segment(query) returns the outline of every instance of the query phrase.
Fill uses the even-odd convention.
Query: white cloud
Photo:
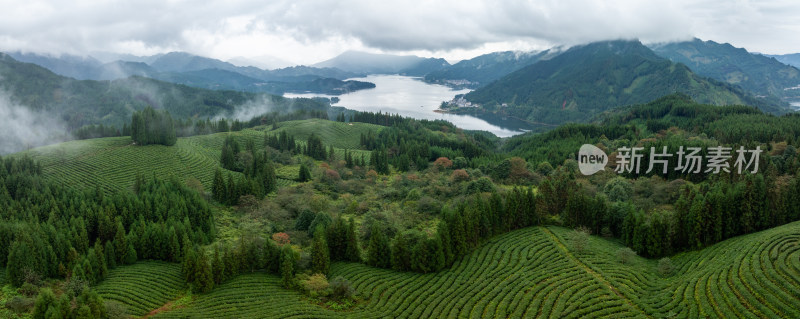
[[[4,92],[0,92],[0,138],[0,155],[3,155],[24,150],[28,148],[62,142],[68,139],[64,123],[59,118],[53,118],[52,114],[32,110],[27,107],[21,106],[11,101],[9,97]]]
[[[800,43],[794,40],[800,29],[796,18],[800,12],[798,1],[735,1],[713,0],[645,1],[546,0],[542,1],[436,1],[422,0],[400,1],[339,0],[301,1],[288,0],[258,1],[252,0],[195,2],[150,0],[84,1],[0,0],[0,50],[22,50],[52,53],[82,53],[98,51],[144,54],[178,50],[224,59],[240,56],[250,57],[267,55],[304,64],[316,62],[349,49],[397,53],[412,52],[423,55],[459,59],[494,50],[545,48],[550,46],[619,38],[638,38],[650,43],[686,39],[695,36],[766,52],[800,52]]]

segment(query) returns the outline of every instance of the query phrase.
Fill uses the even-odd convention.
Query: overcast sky
[[[324,60],[347,50],[409,54],[440,57],[453,61],[499,50],[541,50],[557,45],[570,45],[600,40],[636,37],[644,42],[659,42],[689,39],[694,36],[707,40],[729,43],[752,51],[777,54],[800,52],[800,0],[757,1],[715,0],[644,1],[570,0],[503,1],[349,0],[318,1],[282,0],[231,0],[189,1],[175,0],[83,1],[0,0],[0,51],[18,50],[45,53],[67,53],[84,55],[96,50],[144,55],[173,51],[183,51],[225,60],[235,57],[273,57],[299,64],[310,64]]]

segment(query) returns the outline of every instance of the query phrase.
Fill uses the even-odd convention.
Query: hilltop
[[[464,95],[468,101],[479,104],[486,111],[494,111],[532,121],[552,124],[587,121],[594,115],[617,106],[648,102],[675,92],[685,93],[698,102],[719,105],[754,105],[769,113],[785,113],[781,102],[758,99],[731,85],[699,76],[683,64],[675,63],[658,56],[638,41],[606,41],[574,47],[551,59],[538,62],[514,72],[488,85]]]
[[[653,51],[658,55],[686,65],[696,73],[720,81],[739,86],[746,90],[758,95],[766,96],[770,95],[783,98],[798,98],[797,91],[784,89],[800,85],[800,71],[795,67],[782,63],[775,59],[760,55],[753,54],[742,48],[736,48],[727,43],[720,44],[713,41],[704,41],[696,38],[691,41],[679,42],[652,46]]]
[[[482,55],[468,60],[464,60],[457,63],[429,73],[425,75],[424,80],[430,83],[434,83],[457,87],[477,88],[488,84],[508,74],[556,54],[549,50],[540,52],[516,52],[512,51],[496,52]]]
[[[449,63],[443,59],[425,58],[410,55],[406,56],[401,56],[385,54],[377,54],[355,51],[348,51],[328,60],[314,64],[314,67],[342,69],[349,72],[367,74],[397,74],[413,76],[422,76],[430,72],[449,66]]]

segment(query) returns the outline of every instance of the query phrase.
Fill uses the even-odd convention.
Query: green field
[[[347,123],[323,120],[321,119],[304,120],[281,122],[278,129],[269,132],[272,134],[278,134],[284,130],[290,135],[294,136],[296,140],[305,141],[313,133],[320,137],[324,145],[332,145],[336,148],[347,149],[356,149],[360,147],[360,138],[362,134],[366,135],[371,131],[376,135],[383,127],[375,124],[359,123]]]
[[[129,266],[121,267],[110,271],[107,278],[95,288],[103,299],[120,302],[126,306],[129,314],[138,316],[142,316],[174,299],[179,295],[185,284],[181,274],[179,265],[165,262],[150,261],[142,262]]]
[[[657,261],[638,257],[624,266],[616,259],[617,243],[596,237],[590,239],[590,249],[581,253],[574,252],[566,235],[570,230],[558,227],[534,227],[508,233],[494,238],[448,270],[433,274],[402,273],[353,263],[333,264],[330,277],[342,276],[350,280],[364,301],[352,310],[337,312],[311,302],[294,291],[280,288],[278,276],[258,273],[243,275],[214,289],[211,293],[198,296],[184,308],[160,313],[157,318],[203,317],[242,318],[304,317],[308,318],[347,317],[445,318],[524,317],[580,318],[587,317],[661,317],[800,318],[800,221],[769,230],[728,240],[703,250],[673,256],[676,269],[671,277],[663,277],[656,272]],[[151,286],[147,280],[118,273],[140,273],[142,268],[163,269],[178,266],[154,263],[125,267],[115,271],[116,281],[107,280],[102,286],[141,285],[135,291]],[[151,305],[169,301],[169,294],[154,291],[145,295],[163,295]]]
[[[134,146],[129,137],[118,137],[73,141],[34,149],[18,154],[27,154],[42,164],[44,174],[74,187],[83,188],[93,188],[98,185],[107,192],[132,188],[137,173],[162,177],[174,176],[183,181],[193,178],[201,181],[206,190],[210,190],[214,172],[219,166],[220,152],[226,136],[233,135],[243,146],[247,139],[255,139],[257,149],[263,148],[264,126],[235,132],[179,138],[176,144],[170,147],[160,145]],[[304,142],[311,131],[318,132],[326,146],[333,144],[338,158],[343,160],[345,148],[356,149],[359,143],[360,133],[381,127],[376,125],[357,123],[351,126],[345,123],[315,119],[280,123],[285,126],[278,130],[287,130],[296,135],[297,140]],[[277,171],[279,187],[292,185],[297,177],[299,166],[291,166],[284,168],[278,166]],[[369,160],[369,152],[356,150],[354,156],[364,155]]]

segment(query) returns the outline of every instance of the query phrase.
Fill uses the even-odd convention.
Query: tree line
[[[122,191],[108,195],[98,189],[79,191],[45,179],[41,175],[41,167],[30,158],[3,158],[0,167],[0,210],[6,212],[0,221],[0,266],[5,266],[8,280],[17,286],[39,278],[75,278],[90,283],[100,282],[109,268],[143,259],[175,261],[181,260],[180,247],[184,242],[207,243],[215,238],[213,216],[208,205],[201,196],[175,180],[167,180],[138,178],[136,192]]]

